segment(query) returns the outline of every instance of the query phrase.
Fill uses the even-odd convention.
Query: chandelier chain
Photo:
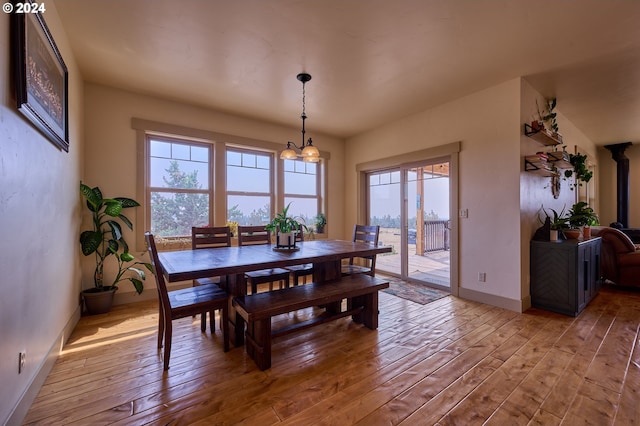
[[[306,101],[306,97],[305,84],[303,81],[303,85],[302,102],[303,106],[302,115],[304,117],[306,117],[305,109]]]

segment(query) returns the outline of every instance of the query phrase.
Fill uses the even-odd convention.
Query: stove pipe
[[[625,229],[629,224],[628,220],[629,212],[629,160],[624,154],[624,152],[628,146],[632,145],[631,141],[623,143],[607,145],[604,147],[611,151],[613,160],[615,160],[617,164],[617,222],[621,223]]]

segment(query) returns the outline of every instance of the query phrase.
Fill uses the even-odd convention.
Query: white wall
[[[357,164],[399,154],[461,141],[459,160],[459,209],[468,209],[469,218],[459,220],[459,288],[461,296],[486,301],[520,310],[522,296],[520,284],[520,204],[519,200],[520,158],[520,79],[515,79],[423,112],[405,118],[347,140],[345,166],[345,234],[358,217],[356,201],[357,190],[355,169]],[[478,272],[486,272],[486,282],[478,282]]]
[[[290,128],[226,114],[215,111],[94,84],[86,84],[85,89],[86,121],[86,150],[84,182],[91,186],[100,186],[106,196],[124,196],[140,200],[136,195],[136,133],[131,124],[132,117],[194,129],[226,134],[277,143],[284,149],[288,140],[298,140],[301,130],[295,126]],[[343,220],[343,159],[344,142],[340,139],[318,134],[308,127],[307,136],[313,136],[314,143],[319,149],[330,153],[328,164],[328,238],[342,238]],[[116,303],[156,297],[154,279],[147,279],[144,294],[132,298],[133,288],[125,283],[116,294]],[[85,288],[92,287],[93,262],[86,258],[83,262],[83,284]],[[131,248],[136,246],[136,236],[130,233],[126,238]],[[291,124],[297,124],[295,115]],[[127,216],[134,219],[132,214]]]
[[[356,164],[457,141],[461,141],[459,172],[459,209],[468,209],[469,219],[459,219],[459,296],[519,311],[530,307],[529,286],[529,244],[535,230],[539,226],[538,215],[541,205],[559,210],[566,206],[567,211],[575,201],[575,193],[569,189],[568,182],[563,181],[560,198],[554,200],[549,185],[550,179],[524,171],[524,156],[546,149],[538,143],[523,135],[523,123],[531,121],[537,110],[536,103],[544,106],[544,98],[525,81],[518,78],[386,125],[348,140],[346,148],[345,173],[346,184],[345,213],[345,233],[358,216]],[[558,123],[569,151],[573,153],[576,145],[597,162],[595,145],[563,116],[558,104]],[[486,272],[486,283],[478,282],[478,272]],[[598,211],[598,203],[593,207]]]
[[[70,146],[69,154],[59,150],[35,129],[16,108],[10,69],[10,14],[0,13],[0,73],[3,77],[0,90],[0,236],[0,342],[0,423],[19,424],[56,356],[64,339],[79,317],[80,276],[79,271],[79,202],[78,183],[80,179],[83,150],[83,84],[53,3],[48,1],[45,19],[69,70]],[[26,365],[23,373],[18,375],[18,352],[26,350]]]

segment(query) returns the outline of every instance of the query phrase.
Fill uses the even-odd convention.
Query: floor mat
[[[450,294],[444,291],[432,288],[422,284],[403,281],[396,278],[388,278],[390,285],[388,289],[381,290],[392,295],[412,301],[424,305],[447,296]]]

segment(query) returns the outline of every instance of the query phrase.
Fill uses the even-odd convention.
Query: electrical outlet
[[[21,351],[23,352],[19,352],[19,358],[18,373],[21,374],[25,367],[26,357],[26,351]]]
[[[486,273],[484,272],[479,272],[478,275],[478,281],[481,282],[486,282]]]
[[[462,218],[468,218],[468,209],[460,209],[459,213],[459,217]]]

